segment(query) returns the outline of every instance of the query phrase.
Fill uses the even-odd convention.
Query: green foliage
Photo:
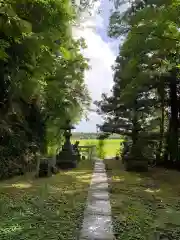
[[[19,162],[24,161],[23,163],[30,161],[30,155],[35,155],[38,150],[43,154],[47,154],[48,147],[61,143],[62,139],[60,128],[69,117],[74,124],[78,121],[89,104],[90,100],[84,80],[84,73],[88,66],[88,61],[81,55],[81,49],[85,47],[83,39],[74,40],[71,31],[72,26],[76,20],[74,8],[69,4],[69,0],[62,1],[54,0],[43,1],[39,0],[17,0],[6,0],[0,2],[0,72],[1,76],[0,81],[0,113],[1,137],[2,139],[0,147],[1,163],[2,176],[6,177],[13,174],[12,168],[16,173],[18,169],[11,165],[11,161],[17,162],[22,172],[26,171]],[[17,160],[22,158],[25,160]],[[5,164],[7,168],[4,168]]]
[[[105,148],[104,144],[104,140],[103,139],[99,139],[97,153],[98,151],[98,157],[102,159],[104,159],[105,155],[104,146]]]
[[[180,24],[178,14],[180,7],[179,1],[131,1],[126,10],[122,13],[119,9],[121,1],[116,1],[116,8],[110,19],[109,34],[113,37],[118,37],[122,36],[125,38],[113,68],[114,70],[114,84],[111,98],[103,94],[101,102],[97,102],[100,114],[104,115],[105,122],[101,127],[102,131],[111,133],[113,132],[132,137],[132,149],[137,147],[135,151],[130,150],[132,155],[138,151],[139,141],[142,149],[142,157],[147,156],[149,151],[156,152],[156,159],[163,157],[166,162],[171,163],[176,162],[178,169],[179,155],[179,145],[178,147],[179,138],[178,134],[179,130],[179,110],[178,108],[180,83],[179,78],[179,43],[180,38],[179,25]],[[169,116],[169,123],[166,117]]]

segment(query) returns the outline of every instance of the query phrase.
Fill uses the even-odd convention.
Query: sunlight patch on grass
[[[125,178],[123,177],[116,176],[112,176],[113,181],[120,182],[124,182],[125,180]]]
[[[161,237],[165,236],[169,239],[180,239],[180,187],[177,183],[180,176],[180,172],[171,171],[167,171],[160,169],[155,169],[146,174],[132,173],[124,171],[120,162],[110,159],[112,160],[105,160],[106,167],[109,180],[109,188],[112,211],[114,233],[117,240],[124,240],[133,239],[144,240],[155,239],[156,234]],[[125,179],[125,181],[118,181],[118,179]]]
[[[136,178],[137,183],[138,182],[142,181],[142,178],[138,177],[139,178]]]
[[[155,189],[157,190],[148,188],[143,191],[151,193],[157,193],[161,191],[160,189]]]
[[[78,239],[79,230],[83,219],[84,210],[93,168],[93,162],[86,160],[80,162],[77,168],[69,171],[60,171],[60,173],[49,178],[35,179],[32,174],[28,177],[24,176],[5,181],[0,183],[0,214],[1,218],[0,225],[0,239],[6,239],[10,240],[19,239],[29,239],[33,240],[50,239],[54,240],[58,239],[65,240],[63,239],[73,240]],[[7,188],[4,186],[10,186]]]
[[[77,180],[78,179],[81,181],[85,181],[83,180],[88,181],[91,179],[91,174],[87,174],[85,175],[77,176]]]
[[[12,184],[12,187],[23,189],[29,188],[32,187],[32,184],[26,183],[19,183],[15,184]]]
[[[20,227],[20,226],[16,224],[17,225],[13,225],[7,228],[1,229],[1,232],[7,234],[9,233],[22,231],[22,227]]]

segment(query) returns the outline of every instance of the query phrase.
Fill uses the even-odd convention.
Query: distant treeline
[[[72,138],[79,139],[97,139],[99,135],[98,133],[95,133],[91,132],[89,133],[85,132],[87,133],[83,132],[73,132]],[[118,134],[113,134],[109,136],[109,139],[119,139],[122,137]]]

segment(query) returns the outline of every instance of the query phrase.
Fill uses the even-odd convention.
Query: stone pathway
[[[84,219],[82,229],[80,235],[80,240],[112,240],[114,239],[113,235],[111,215],[111,208],[109,199],[108,188],[107,177],[105,167],[103,160],[96,160],[95,165],[94,171],[88,195],[87,205],[86,209],[84,213]]]

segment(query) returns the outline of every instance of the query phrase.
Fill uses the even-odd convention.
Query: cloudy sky
[[[107,31],[109,19],[110,11],[110,4],[108,0],[101,0],[96,7],[101,9],[101,13],[97,14],[95,10],[92,16],[87,17],[83,23],[81,24],[81,28],[76,29],[75,33],[77,36],[81,36],[85,38],[87,46],[87,48],[84,53],[85,57],[89,57],[91,69],[86,73],[85,80],[88,86],[91,96],[93,100],[100,100],[102,92],[110,92],[113,82],[113,73],[111,67],[115,60],[116,56],[118,52],[119,41],[114,39],[110,39],[107,35]],[[90,113],[88,117],[89,121],[83,119],[77,127],[76,125],[76,131],[89,132],[96,132],[96,124],[101,122],[100,117],[95,113]]]

